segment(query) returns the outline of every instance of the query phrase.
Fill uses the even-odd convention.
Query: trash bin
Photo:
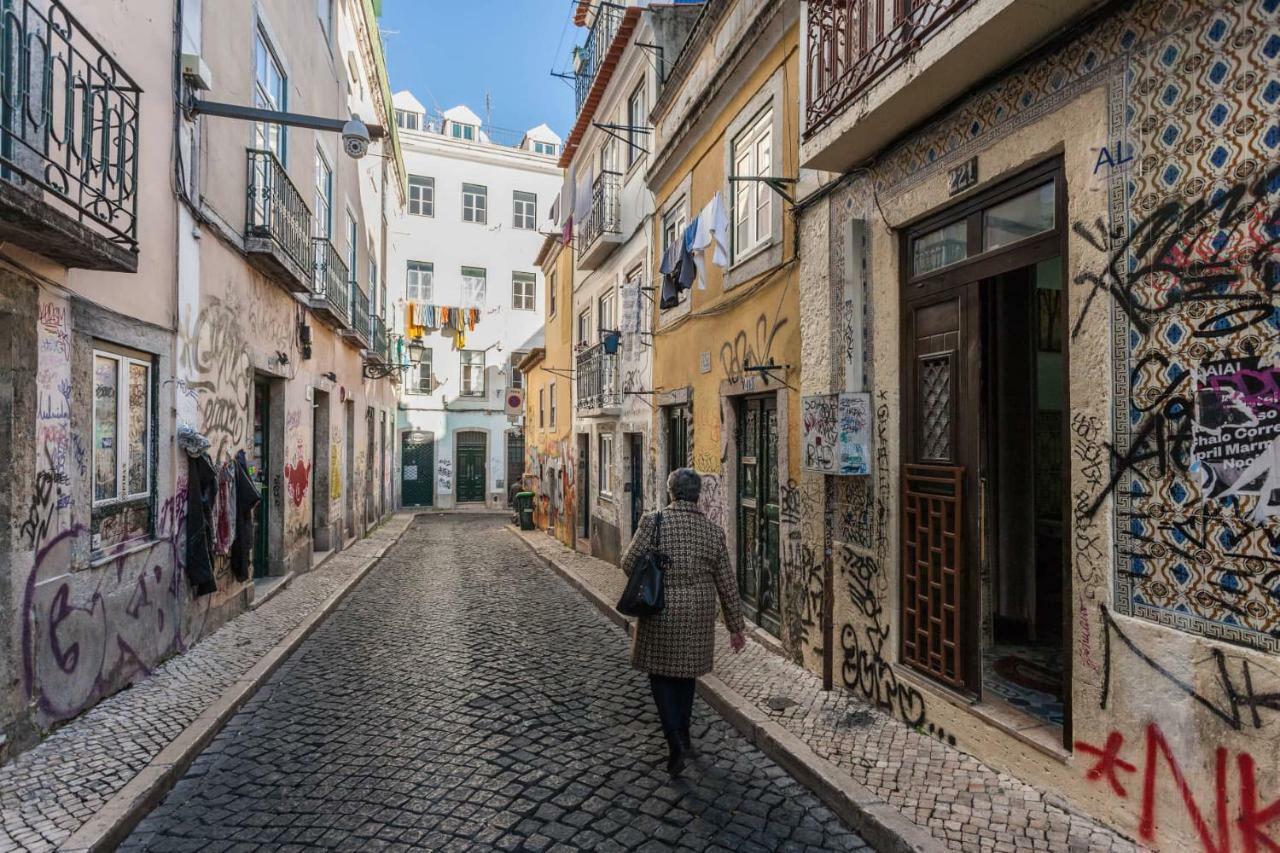
[[[516,494],[514,503],[519,519],[519,525],[521,530],[531,530],[535,529],[533,517],[533,511],[534,493],[530,491],[523,491]]]

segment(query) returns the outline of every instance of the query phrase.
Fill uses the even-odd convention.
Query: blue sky
[[[549,75],[549,70],[565,71],[569,51],[581,31],[571,23],[572,0],[384,0],[381,22],[392,90],[410,89],[428,109],[446,109],[464,102],[483,118],[486,89],[492,98],[492,125],[522,132],[544,121],[563,137],[573,120],[573,91],[568,84]]]

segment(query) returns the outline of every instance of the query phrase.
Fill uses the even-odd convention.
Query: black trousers
[[[692,707],[695,691],[696,680],[691,678],[679,678],[650,674],[651,689],[665,736],[672,737],[677,733],[688,729],[691,723]]]

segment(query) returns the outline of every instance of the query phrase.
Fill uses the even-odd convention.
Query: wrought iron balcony
[[[385,320],[375,315],[370,317],[370,335],[369,360],[388,364],[392,363],[388,346],[389,342]]]
[[[351,288],[350,303],[350,330],[349,334],[362,348],[369,348],[371,343],[371,321],[369,309],[369,301],[367,293],[359,287],[357,282],[353,280],[350,284]]]
[[[137,268],[137,203],[140,88],[108,52],[83,27],[58,0],[7,0],[0,9],[0,103],[0,238],[69,267],[135,272]]]
[[[603,59],[619,28],[623,16],[624,8],[606,1],[600,2],[598,10],[583,46],[575,50],[574,58],[576,102],[575,113],[580,112],[593,83],[603,64]]]
[[[618,352],[607,353],[602,342],[579,353],[576,360],[576,375],[577,394],[576,409],[580,415],[586,416],[610,414],[621,408],[623,397],[620,378],[620,356]]]
[[[249,149],[247,153],[248,180],[245,246],[251,262],[267,275],[278,280],[292,292],[310,293],[313,278],[312,239],[312,215],[281,163],[269,150]]]
[[[972,0],[808,0],[806,107],[805,136],[811,135],[827,124],[856,97],[903,60]]]
[[[349,270],[337,249],[328,238],[317,237],[312,239],[313,251],[313,282],[311,287],[310,306],[318,318],[332,326],[342,328],[350,323],[349,304]]]
[[[621,241],[620,200],[622,174],[605,170],[594,179],[590,212],[577,229],[576,248],[579,269],[594,269]]]

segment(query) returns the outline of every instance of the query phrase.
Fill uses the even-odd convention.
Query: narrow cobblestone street
[[[626,639],[612,625],[506,532],[496,516],[420,518],[368,577],[228,725],[121,849],[131,850],[376,849],[485,850],[863,850],[864,843],[803,788],[699,701],[693,731],[700,753],[680,781],[670,782],[663,770],[665,751],[644,676],[628,667]]]

